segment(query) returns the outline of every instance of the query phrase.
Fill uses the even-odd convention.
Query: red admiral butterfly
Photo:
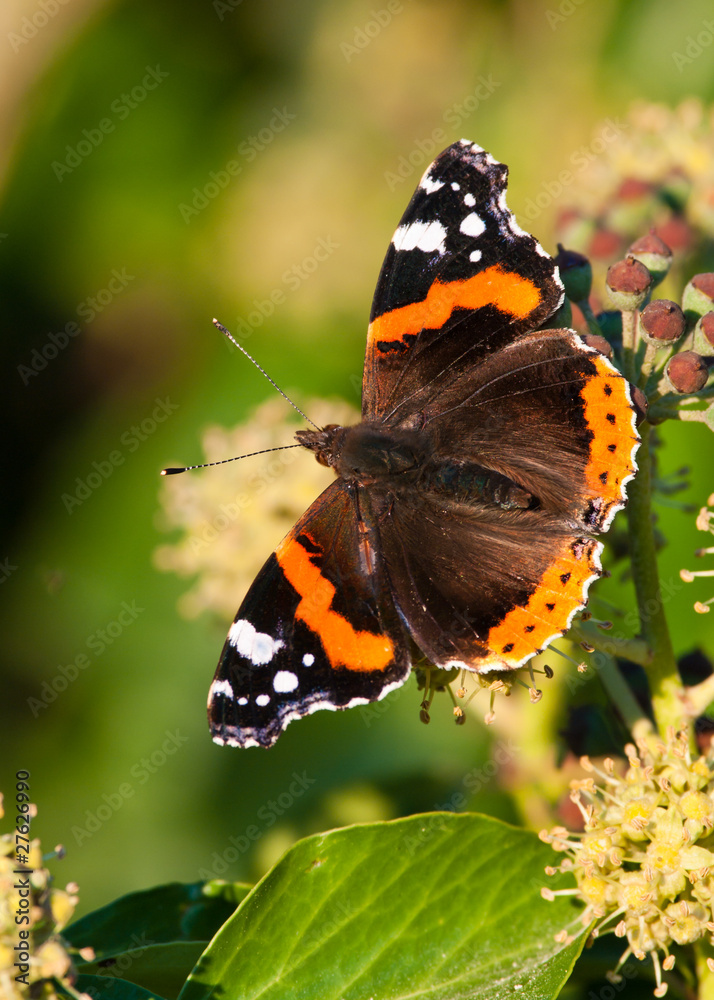
[[[534,238],[520,229],[505,203],[507,169],[478,146],[463,139],[443,151],[425,173],[393,237],[377,283],[368,332],[363,382],[362,424],[298,431],[297,440],[338,475],[269,558],[248,592],[229,631],[209,695],[208,716],[214,741],[233,746],[271,746],[290,721],[321,709],[342,709],[380,699],[407,680],[413,659],[425,657],[439,668],[484,672],[516,669],[566,631],[575,613],[585,605],[589,584],[601,574],[601,544],[591,536],[605,530],[625,501],[625,485],[634,474],[638,441],[629,384],[608,360],[567,329],[538,329],[563,303],[564,293],[556,265]]]

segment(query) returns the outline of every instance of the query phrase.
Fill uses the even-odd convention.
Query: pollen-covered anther
[[[540,891],[541,897],[546,900],[552,902],[555,898],[555,893],[550,889],[546,887],[542,887]]]
[[[559,869],[555,867],[551,866],[545,866],[545,874],[548,876],[553,876],[558,873]]]
[[[662,963],[662,967],[664,971],[670,971],[674,968],[675,962],[675,956],[671,954],[666,956]]]
[[[577,671],[582,674],[586,673],[588,669],[588,665],[584,662],[582,662],[577,665]]]
[[[625,937],[627,932],[627,928],[625,920],[620,920],[614,929],[614,933],[616,937],[620,938]]]
[[[615,770],[614,760],[608,757],[603,760],[603,767],[608,775],[613,775]]]
[[[644,877],[646,882],[651,882],[655,881],[658,876],[653,867],[649,864],[645,864],[642,869]]]
[[[572,792],[580,791],[584,791],[590,794],[595,794],[597,790],[597,787],[593,778],[587,778],[583,779],[575,779],[570,782],[570,787]]]

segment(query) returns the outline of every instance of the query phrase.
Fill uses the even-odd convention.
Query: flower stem
[[[582,314],[587,324],[590,333],[595,335],[602,336],[602,330],[587,299],[585,299],[576,303]]]
[[[651,730],[651,723],[645,716],[632,691],[622,675],[615,660],[610,655],[604,655],[600,663],[599,674],[602,683],[616,709],[619,713],[633,738],[648,735]]]
[[[650,426],[645,420],[640,427],[642,443],[637,455],[639,470],[628,489],[628,515],[633,577],[640,619],[641,636],[652,650],[653,655],[647,671],[655,719],[661,736],[666,736],[668,726],[681,729],[685,715],[680,697],[682,684],[678,671],[664,609],[659,580],[651,512],[651,473]]]
[[[571,629],[571,636],[589,644],[597,650],[609,654],[621,657],[646,668],[652,661],[652,652],[645,641],[640,638],[630,639],[602,632],[596,625],[588,621],[578,621]]]
[[[635,363],[635,357],[637,346],[637,316],[636,311],[622,310],[622,366],[624,374],[631,382],[636,383],[637,379]]]

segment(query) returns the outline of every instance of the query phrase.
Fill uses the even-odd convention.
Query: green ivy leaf
[[[146,990],[164,997],[173,998],[178,995],[187,977],[208,944],[208,940],[201,941],[173,942],[124,951],[116,956],[78,966],[83,974],[110,979],[118,977]]]
[[[543,866],[554,863],[554,853],[534,835],[483,815],[433,813],[390,822],[351,827],[306,839],[296,844],[258,884],[206,949],[180,995],[180,1000],[202,1000],[219,995],[224,1000],[291,1000],[318,996],[323,1000],[393,1000],[418,995],[421,1000],[454,1000],[467,997],[542,1000],[557,997],[587,936],[579,921],[579,911],[566,896],[547,903],[539,893],[543,884],[556,889],[560,881],[546,878]],[[554,934],[564,928],[579,936],[568,946],[555,945]]]
[[[131,951],[141,950],[153,945],[177,941],[208,941],[234,911],[236,906],[250,890],[250,886],[216,881],[205,883],[173,883],[126,895],[76,921],[63,931],[63,937],[76,948],[93,947],[96,961]]]

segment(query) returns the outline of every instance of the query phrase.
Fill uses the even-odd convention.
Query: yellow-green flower
[[[59,1000],[57,985],[71,986],[75,978],[75,971],[68,950],[58,931],[70,921],[77,903],[76,885],[68,885],[66,890],[55,888],[49,871],[45,868],[39,839],[32,839],[26,864],[19,865],[15,852],[15,833],[0,835],[0,996],[5,1000],[26,1000],[30,997],[40,1000]],[[27,971],[22,964],[24,952],[18,949],[24,944],[27,948]],[[28,883],[30,894],[21,896],[25,879]],[[21,908],[21,899],[29,900],[29,909]],[[18,914],[27,917],[27,922],[15,921]],[[2,798],[0,794],[0,819],[3,815]]]
[[[669,950],[673,944],[687,944],[703,938],[714,944],[714,817],[714,762],[704,757],[692,759],[685,734],[670,733],[666,743],[650,744],[644,741],[626,747],[629,767],[619,774],[612,759],[606,759],[600,768],[584,757],[580,765],[594,777],[571,782],[571,798],[578,802],[585,819],[585,830],[575,834],[560,827],[541,832],[542,839],[567,856],[558,868],[548,868],[547,873],[573,871],[578,887],[567,891],[581,898],[586,905],[581,917],[584,927],[597,920],[594,935],[611,932],[628,940],[618,967],[632,955],[640,959],[650,956],[654,964],[657,983],[655,996],[664,996],[667,987],[661,978],[661,969],[670,969],[675,961]],[[544,898],[552,898],[553,893],[543,889]]]

